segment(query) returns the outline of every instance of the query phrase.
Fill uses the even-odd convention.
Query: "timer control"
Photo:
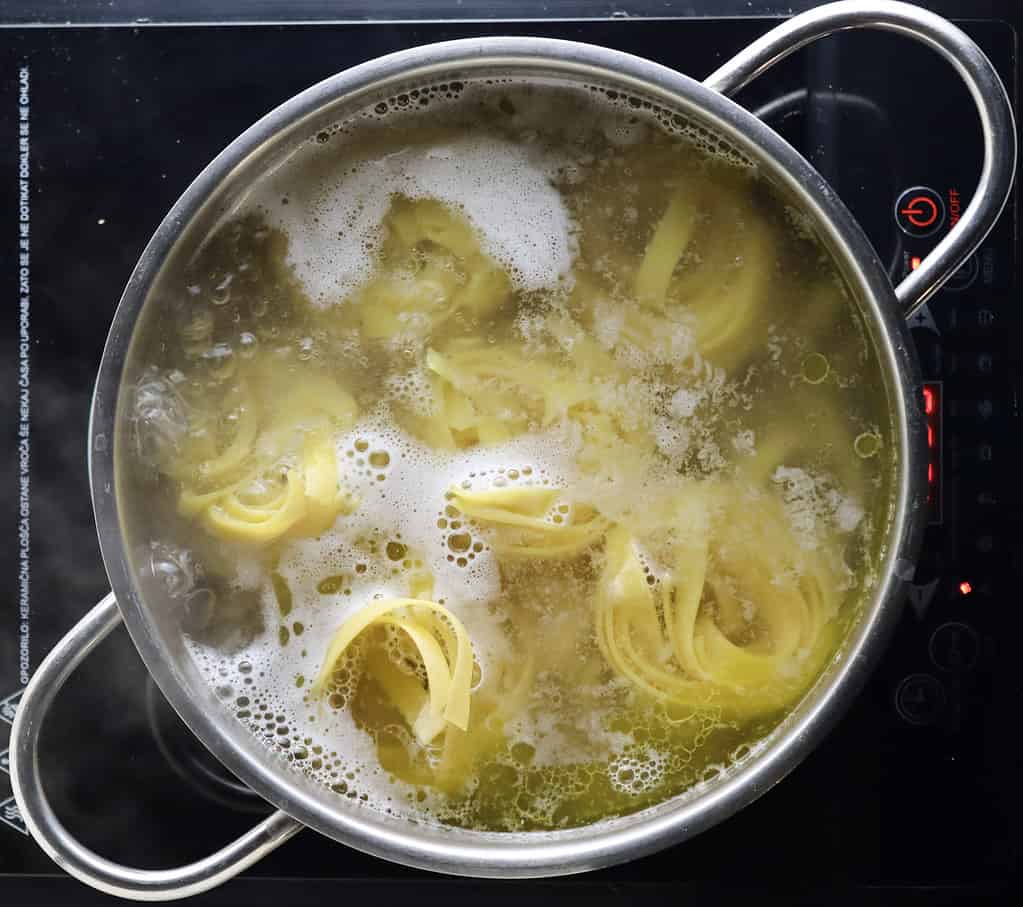
[[[969,288],[975,281],[980,271],[980,265],[977,256],[973,253],[948,279],[942,289],[947,291],[956,292]]]
[[[979,660],[981,647],[979,635],[967,624],[955,620],[944,624],[937,628],[932,635],[929,644],[929,654],[932,662],[939,670],[955,673],[965,673],[974,668]]]
[[[917,673],[905,677],[897,687],[894,698],[896,711],[907,723],[917,726],[925,726],[935,723],[945,708],[947,699],[944,687],[938,679],[931,674]]]

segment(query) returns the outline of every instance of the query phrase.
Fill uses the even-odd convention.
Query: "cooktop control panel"
[[[959,268],[945,286],[910,321],[924,379],[923,404],[927,425],[930,526],[909,599],[909,611],[927,637],[921,672],[907,676],[894,693],[896,710],[908,723],[920,725],[962,721],[960,697],[970,689],[970,676],[984,666],[983,638],[991,611],[1005,607],[1007,555],[1010,542],[1012,423],[1016,415],[1015,387],[1008,374],[1012,330],[1018,319],[1013,307],[1015,224],[1011,209],[980,247]],[[951,147],[946,155],[929,155],[917,179],[893,200],[892,217],[901,236],[900,274],[912,272],[956,223],[970,201],[975,174]]]
[[[900,658],[886,660],[880,676],[901,729],[891,740],[905,754],[889,784],[906,792],[905,808],[957,815],[971,814],[970,789],[990,758],[991,726],[1006,705],[1010,689],[1004,642],[1019,633],[1013,577],[1018,572],[1019,496],[1013,474],[1019,469],[1017,377],[1021,361],[1012,362],[1022,327],[1016,297],[1016,215],[1011,203],[990,235],[910,322],[923,376],[923,405],[927,423],[930,524],[895,646]],[[980,162],[977,119],[965,94],[953,103],[930,98],[905,108],[921,144],[906,160],[903,185],[891,199],[891,216],[899,250],[895,263],[900,276],[910,273],[957,223],[970,201]],[[1011,73],[1011,30],[1007,29],[985,49]],[[926,784],[910,781],[926,752],[932,761]],[[922,849],[915,855],[922,863],[937,856]]]

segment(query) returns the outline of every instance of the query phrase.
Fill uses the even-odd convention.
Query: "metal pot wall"
[[[594,46],[536,38],[470,39],[410,49],[342,72],[284,103],[230,144],[194,181],[160,225],[129,281],[112,324],[97,381],[91,417],[90,469],[96,521],[112,592],[80,621],[43,661],[23,696],[12,734],[11,769],[18,805],[35,839],[60,866],[83,881],[111,894],[146,900],[172,899],[209,889],[251,865],[306,826],[367,853],[428,870],[480,877],[537,877],[579,872],[630,860],[683,840],[726,818],[767,790],[798,764],[852,700],[879,652],[900,605],[902,587],[911,577],[925,517],[925,463],[918,374],[904,319],[926,301],[982,241],[1007,201],[1014,171],[1015,129],[1004,87],[983,52],[961,31],[935,15],[903,3],[837,2],[793,18],[765,35],[701,83],[643,59]],[[640,813],[576,829],[538,833],[486,833],[413,824],[345,801],[278,761],[216,698],[189,658],[175,612],[142,584],[126,548],[116,468],[117,450],[126,444],[125,368],[133,336],[144,310],[160,303],[152,288],[177,248],[217,219],[274,161],[333,121],[417,83],[497,75],[601,85],[652,100],[726,140],[749,158],[801,208],[832,255],[857,302],[881,367],[876,379],[887,393],[897,474],[880,575],[839,654],[812,688],[755,755],[716,780]],[[803,45],[837,30],[860,27],[888,29],[925,44],[948,60],[969,87],[979,113],[986,155],[973,199],[959,221],[917,269],[894,289],[868,241],[830,187],[792,147],[728,96]],[[191,729],[224,765],[279,810],[219,853],[191,865],[169,870],[139,870],[117,865],[82,847],[61,825],[45,797],[37,756],[39,730],[54,696],[82,660],[122,619],[156,683]]]

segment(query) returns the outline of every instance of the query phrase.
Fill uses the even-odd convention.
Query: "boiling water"
[[[389,812],[493,831],[566,827],[630,812],[674,796],[747,757],[823,669],[871,583],[889,507],[892,444],[883,390],[864,379],[879,368],[858,316],[826,254],[796,214],[740,155],[697,128],[643,100],[591,88],[528,87],[492,80],[429,86],[387,100],[316,136],[260,181],[182,266],[161,278],[159,315],[150,315],[132,353],[137,370],[130,436],[118,441],[125,483],[147,499],[146,514],[135,517],[139,569],[184,606],[190,651],[229,710],[293,764],[338,793]],[[425,684],[414,650],[394,628],[370,627],[332,669],[325,692],[313,688],[334,631],[373,601],[429,597],[461,621],[472,641],[474,659],[469,727],[421,741],[373,673],[380,656]],[[303,437],[328,438],[345,501],[316,532],[290,530],[260,542],[226,536],[182,495],[221,494],[208,464],[230,455],[250,413],[259,413],[249,447],[224,475],[266,497],[301,467]],[[497,490],[551,491],[538,546],[590,514],[601,530],[570,551],[518,557],[499,544],[501,525],[464,514],[461,495]],[[651,596],[645,625],[614,605],[621,584],[611,569],[614,532],[626,532]],[[698,581],[696,648],[671,641],[673,593]],[[781,660],[782,637],[798,618],[784,609],[802,609],[802,640]],[[722,632],[730,661],[708,655],[710,622]],[[679,567],[702,538],[701,580]],[[780,545],[774,565],[762,563],[769,545]],[[635,673],[667,685],[651,693]],[[756,665],[778,655],[768,676]]]

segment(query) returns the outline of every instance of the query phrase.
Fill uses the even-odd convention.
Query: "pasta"
[[[471,644],[463,626],[451,612],[436,603],[417,599],[398,599],[377,602],[363,609],[341,627],[329,645],[320,673],[313,686],[314,692],[322,693],[326,688],[337,662],[360,633],[373,625],[392,626],[404,632],[412,640],[424,664],[427,682],[426,689],[417,687],[388,665],[385,683],[420,740],[429,743],[443,730],[445,721],[464,732],[468,723],[472,661]]]
[[[688,537],[680,544],[672,570],[661,583],[659,601],[646,581],[631,536],[619,527],[608,537],[607,562],[601,584],[597,634],[604,655],[617,671],[653,696],[680,705],[721,707],[730,715],[749,716],[782,707],[798,696],[816,673],[833,640],[823,631],[836,606],[827,591],[835,586],[820,564],[802,565],[792,537],[770,501],[753,509],[735,532],[738,507],[749,508],[749,501],[732,489],[718,489],[703,497],[724,507],[711,530],[699,505],[689,501],[680,517],[689,523]],[[743,628],[741,609],[744,604],[755,608],[762,625],[756,638],[743,644],[730,638],[725,628]]]
[[[420,131],[392,129],[381,115],[300,151],[205,241],[165,293],[177,302],[172,323],[138,354],[143,364],[133,404],[133,474],[152,502],[148,570],[168,588],[201,588],[213,615],[188,638],[199,664],[230,709],[295,767],[343,796],[401,815],[499,831],[570,827],[643,808],[683,791],[763,737],[812,687],[837,651],[881,550],[893,459],[883,391],[860,380],[877,363],[852,303],[819,243],[757,172],[647,124],[644,141],[626,142],[643,118],[632,110],[613,127],[557,131],[581,102],[575,95],[563,115],[522,120],[537,98],[529,93],[470,107],[485,127],[438,121]],[[189,584],[167,578],[180,563],[192,566]]]
[[[317,536],[330,527],[339,514],[350,512],[354,504],[339,482],[334,444],[325,430],[351,424],[356,408],[350,396],[329,379],[305,380],[298,386],[278,386],[257,395],[249,381],[239,382],[224,401],[234,421],[233,435],[220,452],[208,429],[200,432],[174,471],[181,483],[177,510],[185,516],[198,519],[210,533],[225,540],[260,545],[275,542],[285,537]],[[261,426],[261,408],[266,407],[275,415],[272,423]]]
[[[566,503],[558,491],[541,487],[525,488],[503,488],[482,492],[451,490],[451,498],[459,511],[467,517],[491,528],[494,533],[491,542],[496,552],[504,557],[554,558],[578,555],[599,540],[607,529],[607,523],[592,506]]]

